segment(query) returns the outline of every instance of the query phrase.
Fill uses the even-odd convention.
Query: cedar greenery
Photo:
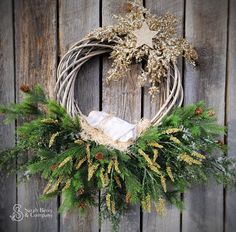
[[[24,173],[23,179],[27,179],[38,172],[48,182],[41,198],[45,199],[62,194],[64,200],[59,211],[64,212],[78,206],[83,212],[88,207],[98,205],[98,193],[101,189],[100,210],[100,220],[110,219],[114,226],[113,230],[117,230],[120,217],[131,204],[141,204],[143,210],[151,212],[151,201],[155,202],[157,214],[165,214],[165,200],[181,209],[184,207],[179,196],[192,184],[205,183],[213,176],[218,183],[235,187],[235,161],[225,156],[225,146],[217,140],[225,133],[225,128],[218,125],[213,111],[206,108],[203,102],[181,108],[174,109],[169,116],[165,117],[161,125],[149,128],[125,153],[115,149],[110,149],[93,141],[85,141],[80,138],[80,121],[78,117],[72,118],[67,114],[66,110],[54,101],[47,98],[40,86],[36,86],[31,90],[24,91],[24,100],[19,104],[12,104],[8,107],[1,107],[0,112],[6,115],[6,123],[18,119],[25,121],[17,130],[18,142],[16,146],[0,153],[0,169],[5,169],[10,172],[15,171]],[[15,167],[15,159],[22,156],[29,157],[22,164]]]

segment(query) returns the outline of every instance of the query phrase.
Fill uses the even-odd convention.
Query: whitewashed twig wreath
[[[58,78],[56,88],[56,93],[57,101],[64,107],[71,116],[80,115],[82,121],[84,126],[84,135],[98,142],[121,150],[126,149],[131,145],[130,141],[134,142],[138,135],[146,129],[148,125],[158,125],[171,109],[176,105],[181,106],[183,98],[183,92],[180,73],[176,65],[177,57],[183,55],[190,63],[194,64],[197,57],[196,52],[186,40],[181,38],[175,38],[176,31],[176,19],[172,15],[168,14],[163,17],[158,17],[154,16],[147,10],[138,5],[133,5],[131,13],[123,17],[117,17],[118,21],[117,25],[100,28],[91,33],[86,37],[72,46],[62,59],[58,68]],[[97,112],[92,112],[88,118],[82,114],[75,100],[75,96],[74,92],[76,79],[82,66],[93,57],[107,53],[111,54],[113,61],[112,68],[108,71],[107,82],[120,80],[126,76],[132,64],[137,63],[141,63],[145,65],[144,69],[140,67],[138,79],[141,87],[147,82],[150,83],[149,93],[154,100],[157,95],[160,90],[162,98],[160,109],[150,122],[144,121],[140,121],[137,125],[133,125],[111,116],[105,113]]]
[[[14,147],[0,153],[0,169],[23,171],[26,179],[37,173],[41,173],[42,177],[49,182],[44,190],[42,198],[46,198],[63,194],[63,202],[59,210],[66,211],[74,207],[78,207],[83,211],[92,206],[98,206],[97,194],[100,190],[100,213],[101,219],[109,218],[112,222],[114,231],[118,229],[120,216],[124,213],[130,204],[141,204],[143,210],[151,213],[151,201],[155,202],[156,211],[161,215],[165,213],[165,200],[182,209],[182,204],[179,194],[192,184],[205,182],[213,176],[219,183],[235,186],[235,161],[225,156],[225,146],[218,139],[224,132],[224,127],[217,124],[214,111],[206,108],[203,102],[198,103],[184,107],[180,107],[183,99],[183,92],[180,74],[176,64],[178,56],[182,55],[193,65],[197,57],[196,52],[185,39],[175,37],[176,18],[168,14],[162,17],[153,16],[147,9],[135,4],[131,4],[131,12],[124,17],[117,17],[118,25],[99,28],[74,45],[63,57],[58,67],[56,89],[56,101],[48,99],[39,85],[31,89],[26,85],[20,86],[25,95],[21,103],[0,108],[0,112],[6,115],[7,122],[18,118],[29,119],[18,130],[19,143]],[[138,78],[141,86],[147,83],[149,87],[149,93],[153,99],[157,96],[159,91],[162,99],[160,109],[152,120],[141,120],[136,126],[104,112],[92,111],[87,118],[81,111],[75,100],[74,87],[76,79],[82,66],[93,57],[107,53],[111,55],[113,62],[106,81],[117,81],[124,78],[132,65],[136,63],[141,63]],[[32,156],[16,168],[14,160],[16,156],[25,156],[28,152],[34,152]],[[217,157],[212,153],[217,150],[222,154]]]

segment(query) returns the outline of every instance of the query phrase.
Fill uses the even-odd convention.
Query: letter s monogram
[[[15,204],[13,207],[13,213],[14,214],[10,215],[10,217],[12,221],[16,221],[18,222],[23,220],[24,216],[23,212],[21,210],[21,205],[19,204]]]

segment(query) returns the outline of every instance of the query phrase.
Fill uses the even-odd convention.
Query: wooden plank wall
[[[137,81],[135,81],[135,77],[137,77],[137,67],[134,66],[128,74],[128,81],[113,82],[108,86],[103,80],[102,99],[102,110],[103,110],[126,120],[131,121],[135,121],[141,119],[141,88],[137,85]],[[125,0],[118,1],[114,0],[102,0],[102,25],[108,25],[115,21],[111,17],[115,14],[124,14],[126,11],[125,4]],[[122,220],[121,225],[121,231],[139,231],[140,225],[140,206],[136,206],[132,207]],[[110,64],[111,63],[104,59],[103,79],[107,78],[106,77],[106,72]],[[110,231],[110,227],[109,223],[105,223],[102,227],[102,232]]]
[[[149,232],[162,231],[169,232],[173,231],[178,232],[180,231],[180,212],[174,207],[168,204],[168,211],[166,217],[157,217],[154,206],[153,204],[153,209],[152,213],[143,213],[143,232]],[[184,0],[171,1],[173,0],[163,0],[158,2],[158,4],[153,0],[146,0],[145,5],[148,8],[152,10],[150,11],[154,14],[160,15],[167,11],[177,16],[179,22],[177,30],[179,35],[183,35],[184,5]],[[156,114],[158,106],[157,107],[158,101],[151,104],[150,96],[148,93],[148,88],[144,88],[144,105],[143,116],[147,118],[151,118]],[[180,60],[179,64],[180,72],[182,69],[182,60]]]
[[[228,37],[227,60],[227,67],[226,65],[227,80],[226,91],[227,89],[226,102],[227,107],[226,110],[226,121],[228,128],[228,133],[227,142],[229,147],[228,152],[228,156],[232,157],[236,157],[236,97],[236,74],[235,76],[236,68],[236,59],[235,52],[233,51],[236,46],[236,0],[230,0],[228,4]],[[236,192],[229,189],[225,195],[225,232],[235,231],[236,225],[235,215],[236,215]]]
[[[186,66],[184,80],[185,78],[185,102],[186,104],[203,99],[206,101],[207,105],[211,105],[216,111],[219,123],[224,124],[225,120],[225,102],[226,70],[227,33],[227,2],[220,0],[210,0],[206,1],[202,0],[197,1],[191,0],[186,2],[186,9],[185,32],[186,36],[196,47],[199,53],[199,67],[195,69]],[[210,183],[206,186],[196,186],[184,194],[184,198],[186,203],[186,209],[183,213],[183,232],[191,231],[196,232],[209,231],[222,232],[224,227],[224,210],[223,206],[224,200],[223,186],[218,186],[214,183]]]
[[[1,20],[0,29],[0,100],[1,104],[8,104],[15,101],[14,80],[14,54],[13,31],[13,16],[13,9],[12,2],[5,0],[0,2],[0,9],[5,9],[0,11],[0,16]],[[0,172],[0,231],[16,231],[17,224],[12,222],[9,217],[11,213],[12,209],[12,205],[16,202],[16,194],[17,190],[16,185],[16,176],[6,177],[5,173]],[[14,123],[9,126],[5,126],[0,123],[0,151],[1,150],[15,145],[15,138],[14,134],[15,130],[15,126]],[[0,114],[0,122],[2,122],[3,118]]]
[[[0,105],[15,101],[20,101],[19,86],[23,84],[31,84],[40,83],[45,87],[49,95],[53,95],[53,89],[56,79],[56,67],[60,58],[72,44],[80,39],[92,29],[113,23],[112,14],[125,14],[127,0],[27,0],[0,0]],[[182,65],[182,60],[179,61],[179,67],[182,72],[186,104],[202,99],[215,108],[220,123],[228,126],[228,136],[223,138],[229,147],[228,156],[235,156],[236,142],[236,79],[235,74],[236,58],[234,49],[236,45],[236,0],[144,0],[139,2],[151,9],[152,13],[161,14],[167,11],[175,14],[179,18],[178,35],[183,35],[195,45],[200,57],[199,66],[195,69],[188,65]],[[16,186],[17,176],[6,177],[2,171],[0,177],[0,232],[44,232],[48,231],[57,232],[110,232],[111,225],[107,222],[103,222],[100,229],[97,221],[99,208],[90,209],[84,217],[75,210],[63,216],[57,215],[57,209],[64,197],[45,202],[37,200],[44,186],[44,182],[39,176],[27,183]],[[168,212],[166,217],[157,217],[155,212],[149,214],[141,212],[140,206],[132,207],[122,219],[120,231],[141,232],[236,232],[236,192],[219,186],[212,182],[206,186],[196,186],[188,191],[183,196],[187,210],[181,213],[173,207],[168,206]],[[98,57],[85,66],[80,74],[80,78],[77,83],[77,98],[83,112],[88,113],[92,110],[103,110],[116,115],[131,122],[135,122],[142,117],[151,117],[157,109],[157,104],[151,104],[146,88],[138,88],[136,79],[138,66],[134,66],[128,75],[128,81],[123,81],[107,86],[104,81],[110,63],[107,57]],[[17,223],[10,220],[9,216],[15,203],[19,203],[26,208],[44,208],[53,210],[53,217],[49,219],[36,218],[26,219]],[[14,134],[17,123],[6,126],[1,125],[2,117],[0,117],[0,150],[15,144]]]
[[[57,16],[55,7],[56,1],[46,1],[36,0],[34,1],[18,0],[14,2],[15,13],[14,11],[15,45],[15,68],[16,72],[15,79],[16,101],[20,101],[21,97],[19,90],[20,86],[24,84],[28,84],[31,86],[39,82],[46,90],[51,97],[52,95],[53,87],[55,84],[55,77],[57,61],[57,29],[56,20]],[[17,189],[17,200],[19,204],[28,209],[41,208],[48,209],[52,209],[54,213],[52,218],[45,218],[44,223],[41,222],[41,218],[35,217],[30,220],[26,220],[22,223],[18,223],[18,231],[36,231],[38,232],[46,230],[54,231],[58,229],[57,214],[57,199],[45,202],[37,200],[44,188],[45,182],[39,177],[34,177],[28,182],[19,185]]]
[[[67,1],[61,0],[58,7],[59,9],[59,57],[64,54],[71,45],[83,38],[83,36],[91,30],[97,28],[100,24],[99,1],[89,0],[71,0]],[[99,84],[100,76],[99,57],[83,67],[80,73],[81,75],[77,85],[77,97],[82,111],[87,114],[92,110],[99,110],[100,103],[99,92],[100,94]],[[98,208],[90,209],[87,215],[81,216],[76,209],[70,214],[62,216],[60,224],[61,226],[60,231],[66,232],[68,231],[75,232],[79,230],[84,231],[96,231],[98,227]]]

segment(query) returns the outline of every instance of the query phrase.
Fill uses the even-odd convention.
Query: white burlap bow
[[[80,133],[81,138],[85,140],[92,140],[100,144],[123,151],[126,151],[128,148],[147,128],[151,126],[151,122],[149,120],[145,119],[140,120],[137,124],[132,124],[117,117],[111,115],[107,113],[100,111],[91,111],[87,117],[85,116],[81,117],[80,121],[82,129]]]
[[[114,141],[124,142],[133,141],[136,139],[137,135],[136,125],[135,124],[131,124],[117,117],[111,115],[105,112],[99,111],[91,111],[86,119],[90,126],[91,126],[100,130]]]

